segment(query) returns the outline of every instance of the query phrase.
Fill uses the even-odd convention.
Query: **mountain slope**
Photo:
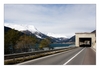
[[[28,35],[34,35],[38,38],[42,38],[41,39],[48,37],[48,36],[40,32],[32,25],[24,25],[20,24],[22,25],[18,24],[13,24],[5,23],[5,26],[9,27],[16,30],[20,31]]]
[[[13,29],[11,28],[4,26],[4,31],[5,35],[7,31],[8,32],[10,30],[11,30]],[[20,37],[22,35],[26,35],[24,33],[14,29],[13,30],[16,32],[19,32]]]
[[[5,23],[4,25],[7,27],[9,27],[16,30],[21,31],[29,30],[30,31],[33,33],[35,32],[39,32],[33,25],[21,24],[15,24]]]
[[[66,41],[67,42],[75,42],[75,35],[73,36]]]
[[[96,33],[96,30],[94,30],[90,33]]]
[[[42,33],[36,29],[33,25],[24,25],[20,24],[22,25],[18,24],[13,24],[5,23],[5,26],[8,27],[9,27],[16,30],[20,31],[25,34],[33,36],[35,36],[40,39],[49,38],[51,38],[52,42],[56,43],[60,43],[67,42],[65,41],[69,39],[67,38],[65,37],[67,36],[58,35],[60,36],[55,35],[55,36],[50,35],[52,36],[48,35],[47,35],[43,33]],[[54,34],[53,33],[53,35],[54,35]]]
[[[11,28],[4,26],[4,32],[6,32],[10,30],[11,30]]]
[[[58,38],[68,38],[65,36],[60,34],[48,33],[47,35],[51,37]]]

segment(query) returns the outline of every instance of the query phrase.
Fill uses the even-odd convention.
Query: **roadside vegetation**
[[[11,54],[16,53],[29,52],[29,50],[34,50],[32,49],[36,50],[34,49],[39,50],[44,50],[42,49],[46,47],[50,48],[50,42],[51,44],[50,38],[47,38],[40,40],[35,36],[30,36],[22,33],[13,29],[10,29],[12,30],[8,30],[7,32],[4,32],[4,54]],[[38,46],[39,47],[36,46],[37,44]]]
[[[76,48],[74,47],[72,48],[68,48],[56,50],[48,51],[46,52],[33,55],[29,55],[25,56],[25,55],[21,57],[15,58],[4,60],[4,64],[7,65],[15,64],[19,63],[33,59],[39,58],[40,57],[44,57],[45,56],[54,54],[66,51],[71,50]]]
[[[43,39],[40,43],[39,48],[42,49],[45,47],[50,47],[50,45],[51,43],[49,38],[47,38]]]

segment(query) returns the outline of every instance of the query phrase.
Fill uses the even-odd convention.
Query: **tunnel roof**
[[[85,32],[82,32],[78,33],[74,33],[77,34],[94,34],[96,33]]]

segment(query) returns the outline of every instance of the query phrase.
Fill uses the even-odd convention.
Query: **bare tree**
[[[31,36],[24,35],[22,36],[21,36],[17,42],[16,49],[20,50],[20,52],[29,52],[27,51],[31,48],[30,47],[35,45],[37,41],[37,39],[35,37]]]

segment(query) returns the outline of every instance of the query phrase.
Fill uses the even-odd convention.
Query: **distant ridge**
[[[95,30],[90,33],[96,33],[96,30]]]
[[[66,41],[68,42],[75,42],[75,35],[73,36]],[[94,30],[90,33],[95,33],[96,35],[96,30]]]

